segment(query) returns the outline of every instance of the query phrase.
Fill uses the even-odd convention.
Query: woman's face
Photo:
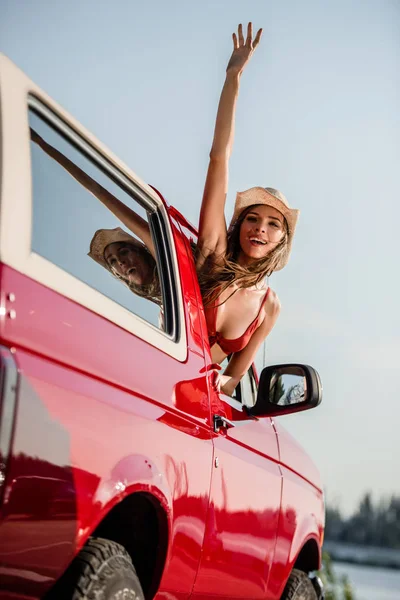
[[[281,240],[285,233],[284,217],[279,211],[272,207],[264,205],[256,205],[250,208],[241,224],[239,238],[241,250],[239,257],[239,262],[247,263],[264,258],[274,249]]]
[[[104,253],[104,257],[112,273],[124,279],[128,284],[131,283],[138,285],[144,285],[151,282],[153,275],[152,269],[139,249],[134,245],[127,242],[115,242],[106,247]]]

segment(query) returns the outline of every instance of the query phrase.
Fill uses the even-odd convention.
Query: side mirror
[[[255,405],[247,410],[249,414],[256,417],[277,416],[309,409],[318,406],[322,399],[322,387],[320,378],[316,370],[309,366],[297,364],[285,364],[272,366],[264,368],[260,377],[257,398]]]

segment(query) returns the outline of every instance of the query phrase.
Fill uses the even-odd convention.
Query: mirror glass
[[[270,381],[269,402],[279,406],[286,406],[299,404],[307,401],[307,389],[305,373],[301,367],[286,367],[281,369],[276,369],[273,373]]]

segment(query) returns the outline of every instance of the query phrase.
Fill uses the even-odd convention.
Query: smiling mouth
[[[249,240],[252,245],[259,246],[263,246],[267,244],[267,242],[256,238],[250,238]]]

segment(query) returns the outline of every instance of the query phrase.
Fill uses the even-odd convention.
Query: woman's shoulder
[[[268,293],[265,303],[265,312],[270,316],[277,316],[279,313],[281,308],[281,304],[278,296],[276,292],[270,287]]]

